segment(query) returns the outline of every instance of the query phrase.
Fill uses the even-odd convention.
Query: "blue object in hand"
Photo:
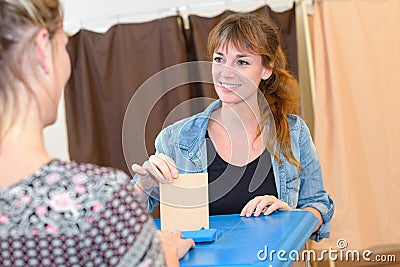
[[[199,230],[189,231],[183,231],[181,232],[184,238],[191,238],[193,239],[195,243],[211,242],[215,241],[217,234],[217,229],[205,229],[203,228]]]

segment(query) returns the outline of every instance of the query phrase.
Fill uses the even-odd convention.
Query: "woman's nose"
[[[221,70],[220,72],[222,76],[227,77],[233,77],[237,74],[234,73],[237,71],[227,64],[221,66]]]

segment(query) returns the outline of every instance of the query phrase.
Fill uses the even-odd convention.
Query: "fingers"
[[[258,196],[248,202],[242,210],[240,214],[240,216],[244,216],[249,217],[253,215],[257,217],[258,216],[262,213],[265,215],[268,215],[277,210],[291,210],[292,208],[285,202],[278,199],[274,196],[268,195],[264,195],[266,196]]]
[[[160,154],[156,155],[151,155],[148,162],[152,165],[154,172],[157,175],[161,174],[163,179],[164,177],[167,182],[168,182],[172,183],[174,178],[178,178],[178,172],[174,162],[171,158],[164,154]]]
[[[186,242],[187,250],[188,250],[195,247],[195,243],[193,239],[192,238],[188,238],[184,239],[182,234],[181,231],[177,230],[174,230],[170,231],[170,233],[177,236],[181,239],[182,239]]]
[[[158,166],[154,164],[155,159],[151,156],[148,161],[146,161],[143,165],[143,166],[152,178],[162,183],[164,183],[168,182],[168,177],[165,177],[162,173]],[[150,161],[151,159],[153,162],[153,163]]]
[[[174,160],[167,155],[163,154],[158,154],[159,157],[163,157],[168,164],[172,178],[176,179],[177,177],[178,179],[178,171],[175,163]]]
[[[187,244],[189,249],[187,250],[189,250],[195,247],[195,243],[193,239],[192,238],[188,238],[184,240],[188,243]]]
[[[148,173],[145,168],[144,168],[141,166],[137,164],[133,164],[131,167],[133,171],[134,172],[140,175],[145,176],[143,175],[148,175]]]
[[[179,230],[173,230],[169,232],[172,234],[174,234],[180,237],[181,238],[183,238],[183,236]]]
[[[266,210],[269,205],[271,205],[271,201],[273,201],[268,197],[270,196],[263,196],[261,200],[256,207],[255,211],[254,212],[254,216],[256,217],[258,216]]]
[[[253,212],[257,205],[260,200],[260,197],[255,197],[255,198],[251,200],[245,205],[240,214],[240,216],[244,216],[249,217],[253,214]]]
[[[240,215],[243,216],[249,217],[256,213],[257,211],[258,213],[257,217],[261,212],[262,212],[266,205],[268,205],[267,199],[266,197],[268,196],[257,196],[248,202],[242,210]]]
[[[183,238],[183,237],[180,231],[178,230],[170,230],[172,231],[166,230],[161,230],[163,231],[157,230],[157,233],[162,236],[172,237],[176,237]]]
[[[268,215],[274,212],[275,211],[279,210],[280,211],[288,210],[292,210],[292,209],[287,203],[277,199],[277,201],[276,201],[269,206],[264,212],[264,215]]]
[[[142,166],[135,164],[132,165],[132,170],[136,173],[142,178],[146,176],[150,176],[154,180],[158,181],[162,183],[172,183],[174,179],[178,178],[178,171],[174,162],[169,156],[160,153],[156,155],[151,155],[148,160],[144,162]]]
[[[190,249],[191,249],[195,247],[195,245],[194,241],[190,238],[186,239],[181,239],[176,243],[175,243],[177,247],[178,257],[180,259],[186,255]]]
[[[172,231],[157,231],[158,234],[163,244],[163,246],[172,247],[176,252],[179,259],[181,259],[190,249],[195,247],[195,243],[192,238],[184,239],[183,240],[182,235],[180,231],[176,230]]]

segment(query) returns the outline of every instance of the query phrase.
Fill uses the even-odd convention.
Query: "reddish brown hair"
[[[280,150],[285,158],[300,171],[300,163],[294,156],[291,147],[291,140],[289,126],[288,114],[298,114],[300,109],[299,88],[297,81],[286,69],[287,61],[280,45],[278,28],[271,20],[252,14],[233,14],[224,19],[213,28],[208,37],[208,52],[211,58],[216,49],[220,48],[224,49],[229,44],[235,46],[238,50],[251,52],[261,55],[263,66],[272,69],[272,74],[269,79],[261,81],[259,87],[263,97],[268,101],[269,109],[262,106],[263,101],[259,96],[259,101],[261,113],[261,119],[260,128],[257,136],[261,135],[261,131],[271,118],[270,110],[273,116],[275,127],[269,127],[267,148],[277,161],[281,164],[279,153]]]

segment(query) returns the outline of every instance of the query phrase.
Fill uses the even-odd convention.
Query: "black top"
[[[229,164],[220,157],[216,151],[207,133],[206,135],[207,145],[208,171],[209,193],[209,211],[210,215],[232,214],[239,214],[245,205],[252,199],[257,196],[264,195],[271,195],[278,197],[273,171],[271,163],[270,153],[266,150],[257,158],[246,165],[241,167]]]

